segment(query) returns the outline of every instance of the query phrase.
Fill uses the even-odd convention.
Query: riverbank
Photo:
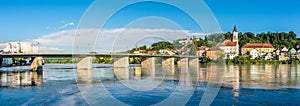
[[[292,58],[291,60],[271,60],[255,59],[251,59],[248,57],[239,56],[237,57],[236,57],[232,59],[222,59],[212,60],[206,57],[203,57],[199,59],[200,61],[200,63],[205,64],[222,63],[229,64],[227,65],[236,64],[300,64],[300,60]]]

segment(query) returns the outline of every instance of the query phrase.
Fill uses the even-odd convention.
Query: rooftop
[[[261,43],[249,44],[249,43],[245,45],[241,48],[275,48],[271,45],[273,44],[265,43]]]
[[[237,44],[237,42],[233,42],[229,40],[224,40],[226,41],[222,41],[224,42],[219,45],[221,46],[236,46]]]

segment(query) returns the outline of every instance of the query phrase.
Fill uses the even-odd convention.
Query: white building
[[[250,59],[254,59],[258,57],[259,57],[259,51],[258,53],[257,49],[253,49],[250,51],[250,55],[253,57]]]
[[[3,53],[20,53],[29,54],[34,53],[32,54],[37,53],[38,53],[38,47],[36,46],[32,46],[32,43],[28,42],[8,42],[7,44],[6,42],[6,46],[3,50]]]
[[[179,43],[183,45],[192,44],[193,42],[191,38],[187,37],[186,39],[182,39],[178,41]]]

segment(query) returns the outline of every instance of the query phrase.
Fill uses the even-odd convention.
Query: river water
[[[159,65],[155,65],[155,69],[142,68],[138,65],[133,65],[128,68],[113,68],[112,65],[94,65],[93,70],[76,70],[75,65],[69,64],[65,65],[59,64],[45,64],[43,72],[30,72],[30,66],[12,67],[4,67],[0,68],[0,105],[200,105],[267,105],[300,105],[300,65],[228,65],[224,66],[210,65],[197,68],[182,67],[173,69],[163,68]]]

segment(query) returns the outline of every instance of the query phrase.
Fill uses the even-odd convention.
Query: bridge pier
[[[127,56],[115,56],[111,57],[113,58],[114,74],[115,77],[120,80],[129,80],[129,57]]]
[[[155,57],[151,57],[149,58],[148,58],[145,60],[141,62],[142,71],[143,70],[145,71],[141,73],[144,75],[149,75],[149,72],[151,76],[155,76]]]
[[[174,74],[175,68],[175,63],[174,65],[175,58],[171,57],[173,58],[163,58],[162,63],[162,67],[163,71],[170,72],[173,74]]]
[[[79,58],[81,57],[78,58],[79,62],[77,64],[77,69],[80,70],[92,70],[92,67],[93,57],[89,56],[87,57]]]
[[[116,68],[120,68],[129,67],[129,57],[127,56],[113,56],[113,66]]]

